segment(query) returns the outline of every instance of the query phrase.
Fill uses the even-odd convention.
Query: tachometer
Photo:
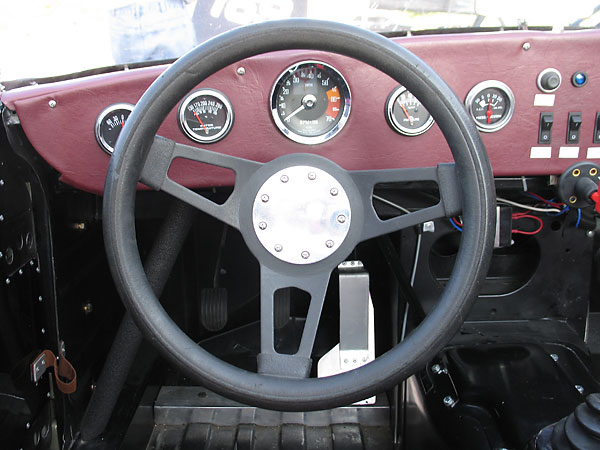
[[[414,95],[403,86],[399,86],[389,95],[386,105],[386,118],[391,127],[399,133],[408,136],[416,136],[425,133],[433,125],[434,121],[433,117]]]
[[[342,75],[333,67],[322,62],[314,61],[303,61],[289,67],[281,74],[273,88],[271,96],[271,110],[275,123],[285,136],[297,142],[304,144],[316,144],[324,142],[335,136],[343,127],[348,120],[351,104],[351,97],[349,87]]]
[[[204,143],[212,143],[223,139],[231,129],[234,117],[233,108],[228,98],[222,92],[212,89],[201,89],[191,93],[184,99],[180,105],[178,114],[180,127],[185,134],[191,139],[197,142]]]
[[[96,120],[95,127],[95,136],[98,143],[103,150],[108,154],[112,154],[115,148],[116,142],[125,123],[132,111],[134,106],[126,103],[119,103],[111,105],[102,111]]]
[[[515,98],[510,88],[505,84],[499,81],[493,80],[488,80],[478,84],[471,89],[466,98],[465,105],[480,131],[487,132],[492,132],[497,131],[505,126],[513,116],[515,103]]]

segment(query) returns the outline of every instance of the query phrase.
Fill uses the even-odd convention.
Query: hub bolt
[[[274,247],[274,250],[277,252],[281,252],[283,248],[282,245],[278,244],[277,243]]]
[[[280,177],[280,181],[283,183],[287,183],[289,181],[289,177],[287,175],[283,175]]]
[[[267,226],[266,222],[260,222],[258,225],[261,230],[265,230],[267,227]]]
[[[333,196],[337,196],[338,194],[338,190],[337,188],[333,188],[330,190],[330,194]]]
[[[316,174],[313,172],[309,172],[308,175],[309,180],[315,180],[316,178]]]
[[[301,257],[304,259],[308,259],[310,255],[308,251],[304,251],[301,253]]]
[[[332,248],[334,246],[334,242],[331,240],[327,240],[326,243],[326,247],[328,248]]]
[[[342,214],[340,214],[339,216],[338,214],[337,221],[340,223],[345,223],[346,219],[346,216]]]
[[[261,201],[265,203],[269,201],[269,196],[267,194],[263,194],[261,197]]]

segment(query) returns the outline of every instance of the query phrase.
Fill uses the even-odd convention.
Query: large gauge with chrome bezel
[[[505,83],[495,80],[488,80],[479,83],[470,90],[466,97],[465,104],[478,129],[483,132],[494,132],[499,130],[508,124],[513,115],[515,106],[515,99],[511,90]]]
[[[316,144],[324,142],[332,138],[343,128],[349,117],[351,105],[351,97],[350,90],[343,76],[333,67],[325,63],[317,61],[302,61],[287,68],[278,78],[272,90],[271,97],[271,111],[275,123],[282,133],[290,139],[303,144]]]

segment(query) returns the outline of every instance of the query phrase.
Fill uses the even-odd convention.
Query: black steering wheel
[[[449,340],[463,323],[486,273],[491,256],[495,218],[495,193],[491,168],[482,140],[459,99],[442,79],[420,59],[392,41],[374,33],[343,24],[303,19],[294,19],[253,25],[230,31],[195,48],[173,64],[144,93],[127,122],[110,163],[105,187],[103,221],[106,247],[112,274],[121,296],[140,329],[170,362],[203,385],[235,400],[270,409],[297,411],[323,409],[352,403],[388,389],[424,366]],[[358,59],[388,74],[418,97],[438,123],[452,151],[455,163],[414,169],[405,168],[371,171],[347,171],[321,156],[302,153],[286,155],[264,164],[184,145],[155,135],[161,123],[182,97],[209,75],[246,57],[286,49],[306,49],[328,51]],[[161,306],[146,278],[136,243],[134,208],[138,179],[155,190],[162,190],[238,229],[261,266],[261,352],[258,358],[258,373],[249,372],[225,363],[197,345],[176,325]],[[331,272],[364,240],[438,218],[453,216],[461,212],[464,219],[463,237],[452,274],[436,307],[403,342],[361,368],[327,378],[309,378],[312,348]],[[288,194],[287,203],[310,202],[319,205],[320,216],[302,215],[299,205],[296,223],[324,227],[337,237],[334,245],[323,245],[316,253],[284,257],[261,236],[262,218],[281,220],[277,208],[263,208],[264,193],[277,191],[276,184],[288,182],[295,186]],[[382,182],[432,180],[438,183],[441,200],[437,205],[383,221],[376,214],[371,201],[374,186]],[[297,355],[279,354],[274,349],[273,297],[276,290],[293,286],[310,293],[311,302]],[[235,170],[235,190],[224,204],[218,205],[171,180],[167,175],[172,160],[180,157]],[[308,189],[310,181],[324,181],[325,189]],[[294,236],[281,236],[292,243]]]

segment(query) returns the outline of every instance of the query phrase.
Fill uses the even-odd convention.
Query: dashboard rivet
[[[334,246],[334,242],[331,240],[327,240],[326,243],[326,247],[328,248],[332,248]]]
[[[51,108],[55,108],[57,106],[57,102],[54,100],[50,100],[48,103],[49,107]]]
[[[575,385],[575,389],[581,394],[585,393],[584,392],[584,388],[580,385]]]
[[[304,259],[308,259],[310,255],[308,251],[304,251],[301,253],[301,257]]]
[[[337,196],[338,194],[338,190],[337,188],[333,188],[330,190],[330,194],[333,196]]]
[[[267,227],[267,223],[265,222],[260,222],[258,225],[261,230],[265,230]]]
[[[531,49],[531,44],[529,42],[525,42],[522,47],[524,51],[527,51]]]
[[[245,75],[246,71],[244,67],[239,67],[236,72],[237,72],[237,74],[241,76]]]
[[[283,248],[282,245],[278,244],[277,243],[274,247],[274,250],[277,252],[281,252]]]
[[[261,197],[261,201],[264,203],[268,202],[269,200],[269,196],[267,194],[263,194]]]
[[[346,216],[342,214],[340,214],[339,216],[338,214],[337,221],[340,223],[345,223],[346,219]]]
[[[316,174],[313,172],[309,172],[308,175],[308,179],[311,180],[315,180],[316,178]]]
[[[289,177],[287,175],[283,175],[280,177],[280,181],[283,183],[287,183],[289,181]]]

